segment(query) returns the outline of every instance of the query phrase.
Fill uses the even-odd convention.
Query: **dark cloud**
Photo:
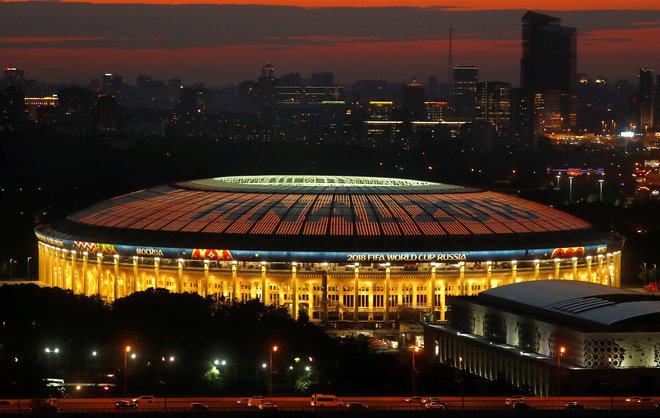
[[[447,38],[448,26],[453,25],[456,39],[511,40],[520,38],[520,18],[525,12],[518,10],[478,11],[450,11],[445,7],[420,8],[409,7],[353,8],[348,7],[326,8],[307,8],[282,6],[101,4],[44,2],[25,2],[21,3],[0,3],[0,48],[35,48],[54,47],[77,48],[164,49],[236,45],[262,45],[283,46],[386,42],[400,42]],[[595,31],[659,26],[660,11],[563,11],[550,14],[563,18],[564,24],[578,27],[580,34]],[[33,43],[28,38],[38,38]],[[53,42],[44,42],[51,37]]]

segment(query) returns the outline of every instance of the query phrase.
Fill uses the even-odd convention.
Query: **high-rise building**
[[[13,87],[20,86],[25,79],[24,70],[14,67],[7,67],[4,71],[4,79],[6,87]]]
[[[521,126],[525,128],[520,134],[527,139],[532,139],[549,131],[574,129],[576,122],[577,99],[576,94],[577,72],[577,29],[561,25],[561,19],[529,11],[522,17],[522,39],[521,80],[522,98],[526,103],[521,107],[526,111],[521,117]]]
[[[423,119],[424,112],[425,90],[424,85],[420,82],[413,78],[410,82],[402,86],[401,95],[401,108],[404,118],[410,120],[419,120]]]
[[[331,72],[315,72],[311,74],[311,85],[316,86],[330,86],[334,85],[334,74]]]
[[[476,96],[475,119],[492,127],[497,135],[502,135],[508,133],[511,125],[511,83],[494,81],[496,82],[482,82],[477,84]]]
[[[274,74],[274,70],[275,72],[273,65],[270,63],[266,63],[262,68],[262,77],[266,79],[272,79],[275,77]]]
[[[639,119],[640,123],[639,128],[643,133],[654,129],[655,98],[655,78],[654,69],[648,68],[641,68],[639,75]]]
[[[462,117],[469,118],[474,117],[475,106],[476,88],[478,81],[479,68],[475,66],[455,66],[453,69],[453,79],[451,87],[451,102],[457,115]]]

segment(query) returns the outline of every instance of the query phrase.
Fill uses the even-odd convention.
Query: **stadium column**
[[[444,280],[440,280],[440,321],[445,321],[445,314],[446,308],[445,310],[446,302],[445,282]]]
[[[540,260],[534,260],[534,280],[537,281],[539,280],[540,276]]]
[[[511,278],[510,283],[516,283],[517,281],[517,261],[515,260],[514,259],[511,263]]]
[[[138,290],[138,286],[139,274],[138,262],[138,258],[137,256],[133,256],[133,277],[134,275],[133,282],[133,293],[137,292],[139,290],[143,290],[143,288],[141,285]]]
[[[429,309],[431,316],[431,321],[434,322],[435,310],[435,296],[434,298],[435,290],[435,278],[433,273],[427,283],[427,302],[426,304]]]
[[[182,288],[183,274],[184,260],[182,259],[178,259],[177,262],[177,279],[175,287],[175,292],[180,293],[182,292]]]
[[[79,294],[78,285],[78,278],[76,262],[76,256],[77,252],[73,249],[71,252],[71,259],[70,266],[72,278],[72,286],[71,290],[72,290],[74,294]]]
[[[572,280],[579,280],[579,277],[577,271],[577,257],[572,257]]]
[[[209,280],[210,270],[210,260],[206,259],[204,261],[204,273],[203,282],[202,284],[203,288],[201,294],[204,297],[206,297],[208,293]]]
[[[414,278],[411,284],[412,286],[412,297],[411,306],[413,309],[417,308],[417,290],[418,284],[417,280],[414,280]]]
[[[489,289],[493,287],[492,280],[492,262],[487,260],[486,265],[486,289]]]
[[[613,286],[618,287],[620,287],[620,280],[621,256],[621,252],[619,251],[613,255],[613,280],[614,278]]]
[[[560,280],[561,279],[560,274],[560,260],[558,259],[554,259],[554,275],[556,280]]]
[[[161,287],[160,284],[160,258],[158,257],[154,257],[154,289]],[[161,286],[164,287],[166,286]]]
[[[390,300],[389,301],[390,283],[390,277],[391,273],[389,265],[387,266],[385,271],[384,298],[384,321],[386,324],[389,320]],[[356,265],[356,273],[358,267]]]
[[[328,273],[327,268],[322,271],[322,281],[321,285],[322,295],[321,303],[322,309],[322,322],[326,324],[328,317]]]
[[[586,259],[586,264],[588,281],[590,282],[594,282],[594,280],[592,272],[592,256],[587,256]]]
[[[297,291],[297,267],[295,263],[292,263],[291,279],[292,295],[292,318],[297,321],[298,317],[297,314],[298,314]]]
[[[459,295],[467,295],[469,294],[465,284],[465,263],[463,262],[459,262]]]
[[[432,321],[435,322],[435,318],[436,302],[435,298],[436,284],[436,266],[432,266],[430,273],[431,273],[430,282],[429,298],[428,305],[430,308],[430,312],[432,316]]]
[[[237,273],[237,263],[236,261],[232,261],[231,267],[232,271],[232,299],[236,301],[239,297],[239,283]]]
[[[97,269],[96,273],[97,273],[96,289],[96,294],[103,296],[101,292],[102,280],[102,264],[103,256],[101,253],[97,253]]]
[[[269,305],[270,304],[268,291],[267,287],[268,285],[267,279],[266,264],[262,262],[261,269],[261,288],[262,292],[261,293],[262,301],[265,305]]]
[[[114,281],[113,292],[113,300],[116,300],[118,297],[118,293],[119,271],[119,255],[115,254],[114,257],[114,278],[113,283]]]
[[[598,265],[597,270],[598,280],[599,284],[606,284],[605,277],[604,279],[603,272],[603,255],[599,253],[598,258]]]
[[[82,277],[83,283],[83,294],[86,295],[88,294],[88,275],[87,271],[88,261],[88,252],[84,250],[83,255]]]
[[[359,269],[357,268],[355,269],[354,280],[354,296],[353,300],[354,306],[354,327],[357,328],[358,324],[358,316],[359,312],[358,303],[359,292],[358,294],[359,284]]]

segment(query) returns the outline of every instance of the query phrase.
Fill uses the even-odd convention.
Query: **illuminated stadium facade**
[[[98,203],[55,224],[38,227],[40,280],[46,285],[70,289],[77,294],[98,295],[109,301],[150,288],[163,288],[175,292],[194,292],[204,296],[215,294],[242,300],[259,298],[266,303],[286,306],[294,317],[305,311],[312,320],[322,322],[395,322],[402,312],[423,312],[444,321],[446,295],[472,295],[504,284],[541,279],[581,280],[619,287],[622,238],[608,236],[588,223],[558,210],[500,193],[442,184],[400,179],[338,176],[245,176],[197,180],[143,190]]]

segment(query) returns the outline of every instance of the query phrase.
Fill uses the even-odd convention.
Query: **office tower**
[[[92,94],[89,90],[76,86],[67,88],[58,91],[58,103],[56,110],[58,130],[62,133],[82,134],[82,135],[91,133],[93,118],[93,103]]]
[[[266,63],[262,68],[262,77],[266,79],[273,79],[274,77],[274,68],[272,64],[270,63]]]
[[[442,101],[428,101],[424,102],[425,114],[425,120],[429,122],[440,122],[444,121],[444,114],[445,110],[448,105],[448,102]]]
[[[526,102],[522,107],[526,114],[521,115],[523,130],[520,134],[526,139],[533,139],[551,130],[569,130],[575,127],[577,102],[576,92],[577,74],[577,29],[561,25],[561,19],[534,12],[527,12],[522,19],[522,40],[521,77],[522,100]]]
[[[287,74],[282,75],[279,79],[279,85],[284,86],[299,86],[303,85],[302,77],[300,72],[292,72]]]
[[[401,95],[401,107],[404,119],[411,120],[422,120],[424,113],[425,89],[422,83],[413,78],[410,82],[402,86]]]
[[[641,68],[639,75],[639,130],[642,132],[646,132],[654,129],[655,95],[655,78],[654,69],[648,68]]]
[[[654,117],[655,125],[655,130],[656,132],[660,132],[660,106],[656,105],[655,106],[655,113]],[[660,99],[660,75],[657,75],[656,82],[656,89],[655,96],[656,100]]]
[[[475,66],[455,66],[453,69],[453,80],[451,86],[451,103],[457,115],[466,118],[470,118],[474,117],[476,89],[478,78],[479,68]]]
[[[5,86],[10,87],[19,87],[24,82],[25,78],[24,70],[14,67],[7,67],[4,71],[4,76]]]
[[[311,74],[311,85],[316,86],[334,86],[334,74],[331,72],[315,72]]]
[[[490,125],[498,136],[508,134],[511,123],[511,83],[494,81],[496,82],[482,82],[477,84],[476,93],[475,119],[485,124]]]

